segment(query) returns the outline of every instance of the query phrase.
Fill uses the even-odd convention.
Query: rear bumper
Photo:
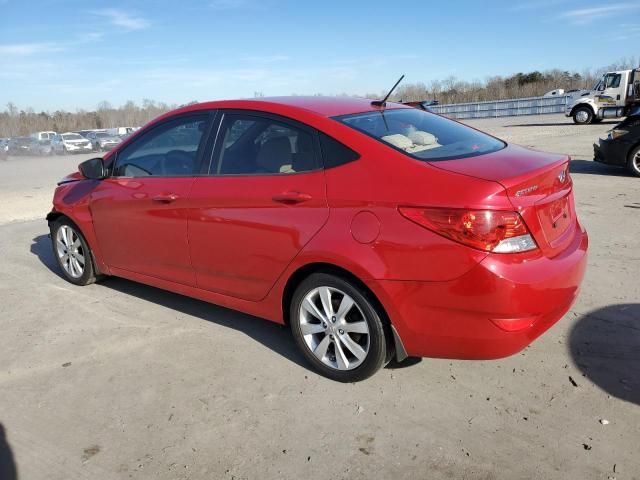
[[[504,357],[519,352],[548,329],[566,313],[575,300],[586,269],[588,238],[583,228],[579,225],[571,245],[561,254],[551,259],[540,255],[533,257],[504,254],[492,254],[462,277],[448,282],[416,282],[384,280],[372,280],[369,285],[382,302],[401,339],[407,354],[411,356],[470,359],[491,359]]]
[[[626,156],[623,149],[624,147],[618,143],[613,143],[609,140],[603,139],[599,139],[599,142],[593,144],[594,154],[594,161],[606,164],[613,165],[624,166],[626,163]]]

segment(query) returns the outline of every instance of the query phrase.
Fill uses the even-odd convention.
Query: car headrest
[[[263,144],[256,158],[257,165],[269,173],[279,173],[282,166],[292,164],[292,159],[291,144],[288,137],[277,137],[268,140]]]

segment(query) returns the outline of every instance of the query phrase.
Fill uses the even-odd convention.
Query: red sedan
[[[500,358],[520,351],[562,317],[574,302],[585,271],[588,236],[576,217],[568,156],[543,153],[512,145],[443,117],[402,105],[347,98],[295,97],[253,100],[221,101],[188,106],[158,118],[101,158],[89,160],[59,184],[48,219],[55,256],[67,280],[81,286],[108,275],[123,277],[289,325],[301,352],[320,373],[340,381],[358,381],[373,374],[388,361],[413,356],[477,359]]]

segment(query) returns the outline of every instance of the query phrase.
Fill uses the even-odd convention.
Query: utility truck
[[[576,124],[585,124],[596,123],[604,119],[626,117],[634,106],[640,105],[640,68],[629,70],[624,70],[605,73],[592,90],[579,90],[568,95],[565,113],[566,117],[572,117]]]

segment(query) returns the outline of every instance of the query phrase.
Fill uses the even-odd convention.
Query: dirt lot
[[[511,142],[570,154],[579,214],[591,237],[589,268],[580,298],[566,317],[523,353],[500,361],[470,362],[426,359],[386,369],[364,383],[343,385],[320,378],[306,367],[287,330],[267,322],[184,297],[114,278],[90,287],[74,287],[60,278],[52,256],[44,218],[56,180],[75,168],[81,157],[21,158],[0,162],[0,368],[0,417],[7,443],[0,437],[0,459],[12,451],[21,480],[153,478],[166,479],[366,478],[397,479],[638,479],[640,473],[640,180],[590,161],[592,142],[613,124],[576,127],[560,115],[469,122]]]

